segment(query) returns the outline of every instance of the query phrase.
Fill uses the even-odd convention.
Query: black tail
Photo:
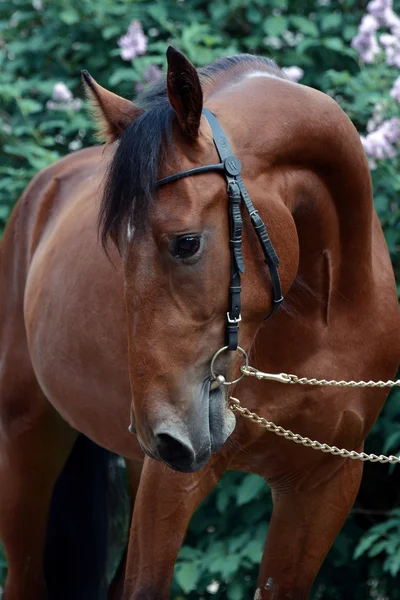
[[[107,555],[109,524],[109,462],[116,456],[92,442],[81,434],[77,440],[68,461],[55,486],[50,509],[44,559],[46,580],[48,588],[48,600],[107,600]]]

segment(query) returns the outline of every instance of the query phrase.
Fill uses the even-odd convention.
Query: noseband
[[[243,225],[241,211],[241,203],[245,205],[262,250],[270,273],[273,290],[273,305],[272,309],[265,319],[269,318],[277,311],[283,300],[280,280],[278,272],[279,260],[268,234],[264,223],[254,206],[244,185],[241,175],[241,162],[233,154],[226,136],[217,120],[209,110],[203,108],[203,112],[209,123],[213,136],[213,140],[220,158],[220,163],[201,166],[162,178],[156,183],[160,186],[191,176],[213,171],[221,173],[226,178],[229,203],[230,248],[231,252],[231,276],[229,290],[226,335],[226,345],[223,350],[235,351],[238,347],[239,322],[241,321],[241,276],[245,269],[242,251],[242,231]]]

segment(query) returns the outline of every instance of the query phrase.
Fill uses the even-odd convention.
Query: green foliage
[[[212,595],[216,598],[226,598],[230,600],[239,600],[252,597],[267,530],[267,524],[272,508],[270,493],[263,479],[253,474],[244,475],[236,472],[229,472],[192,519],[185,546],[181,550],[175,571],[175,579],[171,598],[178,598],[180,593],[185,592],[185,597],[192,599]]]
[[[357,0],[292,0],[80,0],[1,0],[0,12],[0,224],[2,228],[16,200],[36,172],[72,150],[94,143],[90,121],[84,103],[79,71],[85,67],[103,85],[126,97],[133,97],[138,86],[145,84],[147,69],[153,65],[164,69],[167,44],[177,45],[199,67],[220,56],[240,52],[258,53],[272,57],[283,67],[295,65],[305,69],[302,83],[318,88],[335,97],[363,135],[378,103],[385,118],[399,116],[399,105],[387,94],[397,74],[380,56],[371,66],[361,65],[351,44],[366,7]],[[219,600],[240,600],[251,598],[254,592],[260,558],[272,505],[267,486],[256,476],[229,472],[192,519],[186,542],[177,561],[172,596],[175,600],[214,597]],[[313,600],[384,598],[400,600],[400,590],[394,579],[400,571],[400,513],[398,508],[399,468],[368,465],[357,504],[324,564],[314,589]],[[396,271],[400,275],[399,245],[400,241],[400,164],[398,156],[377,162],[372,172],[376,205]],[[369,452],[400,452],[400,394],[398,389],[390,398],[367,443]],[[135,58],[133,62],[122,60],[117,40],[125,34],[133,18],[139,20],[148,39],[146,53]],[[57,103],[52,100],[54,85],[62,81],[72,93],[75,102]],[[0,583],[5,573],[5,557],[0,553]]]

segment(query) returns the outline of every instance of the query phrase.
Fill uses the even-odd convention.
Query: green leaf
[[[389,451],[393,452],[394,450],[398,452],[400,448],[400,430],[399,430],[392,432],[392,434],[388,436],[382,450],[383,453],[387,453]]]
[[[263,26],[264,31],[268,35],[275,36],[279,36],[287,30],[288,26],[288,18],[281,15],[277,16],[269,17],[264,21]]]
[[[262,490],[266,488],[266,484],[264,480],[260,477],[252,474],[247,474],[244,478],[241,484],[238,489],[236,497],[236,504],[239,506],[246,504],[255,498]]]
[[[379,541],[371,547],[369,551],[368,550],[368,555],[370,558],[374,557],[378,555],[382,552],[388,549],[388,540],[384,539]]]
[[[259,564],[262,556],[264,544],[264,540],[252,539],[247,545],[241,552],[242,556],[249,558],[254,564]]]
[[[202,553],[199,549],[191,547],[191,546],[186,545],[181,548],[181,549],[179,553],[179,560],[194,561],[201,558],[202,554]]]
[[[341,38],[336,37],[333,37],[329,38],[325,38],[322,42],[323,46],[331,50],[337,51],[338,52],[342,52],[346,49],[344,44]]]
[[[111,25],[107,27],[105,27],[102,31],[102,35],[105,40],[111,39],[113,37],[121,35],[121,29],[119,26],[115,25]]]
[[[356,560],[361,556],[368,550],[369,550],[376,540],[378,540],[380,536],[380,533],[372,533],[368,533],[363,536],[357,546],[352,557]]]
[[[210,566],[210,571],[214,574],[219,575],[222,579],[227,580],[231,578],[235,574],[238,569],[240,565],[241,559],[240,554],[231,554],[229,555],[224,555],[217,558]]]
[[[175,571],[175,578],[178,583],[182,589],[185,593],[189,593],[195,589],[200,577],[201,573],[201,568],[197,562],[184,562],[177,565]]]
[[[229,504],[230,498],[230,494],[229,490],[230,489],[222,488],[218,490],[216,500],[216,504],[217,508],[220,513],[224,513],[227,508]]]
[[[258,24],[262,22],[263,18],[262,12],[256,6],[252,5],[250,5],[246,10],[247,19],[249,22],[254,24]]]
[[[323,16],[321,20],[321,27],[323,31],[326,31],[332,29],[337,28],[342,24],[343,18],[342,14],[341,14],[337,12],[330,12]]]
[[[386,572],[390,572],[390,573],[393,577],[397,576],[400,570],[400,551],[388,557],[385,561],[383,565],[383,570]]]
[[[23,98],[19,100],[18,104],[21,111],[24,115],[28,115],[30,114],[37,113],[43,110],[43,105],[39,102],[38,101],[27,98]]]
[[[79,22],[80,19],[79,14],[73,7],[69,7],[61,12],[60,14],[60,18],[65,24],[69,25],[73,25]]]
[[[291,15],[290,20],[291,24],[295,26],[300,32],[307,36],[316,37],[319,35],[319,31],[317,25],[311,20],[299,15]]]
[[[228,587],[227,594],[228,600],[243,600],[244,597],[245,599],[245,586],[238,581],[236,580],[235,580],[230,583]]]

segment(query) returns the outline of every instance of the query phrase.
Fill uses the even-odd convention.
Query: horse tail
[[[49,600],[107,600],[107,554],[109,527],[110,461],[116,456],[99,446],[80,433],[54,489],[50,508],[44,556],[44,568]]]

